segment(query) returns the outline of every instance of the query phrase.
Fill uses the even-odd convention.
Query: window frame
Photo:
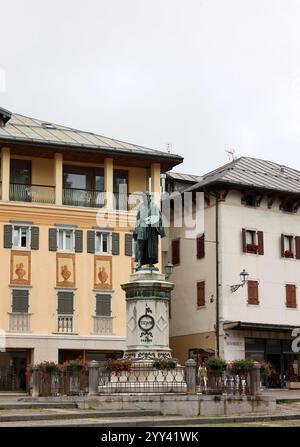
[[[75,228],[64,227],[60,227],[58,228],[57,229],[57,252],[68,253],[75,253]],[[64,248],[66,244],[65,243],[65,236],[63,236],[63,248],[60,248],[60,236],[59,238],[60,232],[64,232],[63,235],[68,231],[70,231],[72,234],[72,238],[71,245],[72,245],[71,249],[68,249]]]
[[[12,224],[12,249],[15,250],[31,250],[31,225],[22,224],[15,223],[17,224]],[[27,240],[26,247],[22,247],[20,244],[22,237],[22,229],[26,229],[26,236]],[[18,239],[18,245],[14,245],[14,241],[15,239],[14,234],[16,230],[17,229],[19,230]]]
[[[112,231],[102,230],[95,230],[95,248],[94,246],[95,253],[96,255],[111,256],[112,254]],[[107,241],[108,245],[108,249],[107,252],[104,252],[101,248],[103,248],[103,238],[100,239],[102,239],[102,245],[100,241],[100,250],[97,250],[97,241],[98,235],[103,235],[104,233],[108,235],[108,239]]]
[[[10,306],[11,310],[10,313],[14,315],[29,315],[30,313],[29,311],[31,303],[30,302],[30,297],[31,299],[30,293],[30,289],[26,287],[12,287],[11,290],[11,302]],[[24,290],[28,292],[28,308],[27,312],[17,312],[13,311],[13,294],[14,290]]]
[[[100,317],[107,318],[113,318],[112,305],[112,293],[108,292],[101,292],[96,291],[94,294],[95,306],[94,316],[97,317],[102,318]],[[105,295],[105,296],[109,295],[110,297],[110,315],[97,315],[97,295]]]

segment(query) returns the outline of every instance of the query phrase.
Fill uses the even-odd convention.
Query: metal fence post
[[[250,379],[250,394],[252,395],[256,395],[260,393],[260,378],[261,380],[260,373],[260,367],[259,363],[255,362],[254,366],[250,369],[249,373]]]
[[[99,376],[99,365],[97,361],[94,360],[88,363],[88,368],[89,376],[88,374],[89,391],[88,395],[96,395],[98,394]]]
[[[35,397],[39,397],[39,380],[40,378],[38,373],[38,369],[37,367],[33,367],[31,378],[32,388],[32,397],[37,398]]]
[[[188,359],[185,364],[185,375],[187,387],[187,394],[195,394],[196,392],[196,367],[197,365],[194,359]]]

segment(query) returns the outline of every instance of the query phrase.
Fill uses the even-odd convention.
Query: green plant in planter
[[[177,364],[175,360],[171,360],[165,359],[155,358],[152,364],[153,368],[160,370],[175,369]]]
[[[234,360],[232,363],[232,369],[236,372],[244,372],[248,371],[254,367],[254,361],[251,359],[237,359],[239,360]]]
[[[106,369],[112,372],[118,373],[124,371],[130,371],[132,367],[132,360],[130,359],[110,359],[106,361],[105,364]]]
[[[75,371],[80,371],[84,369],[85,369],[85,365],[83,361],[79,359],[75,359],[77,360],[72,360],[68,361],[63,364],[63,368],[64,370]]]
[[[261,375],[268,376],[270,374],[271,368],[272,366],[270,362],[267,362],[264,361],[260,362],[260,369]]]
[[[212,357],[207,360],[206,365],[209,370],[213,372],[220,372],[225,370],[227,365],[226,361],[218,357]]]

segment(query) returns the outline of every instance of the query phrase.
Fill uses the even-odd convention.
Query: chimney
[[[9,111],[5,109],[0,107],[0,127],[4,127],[5,125],[10,119],[12,115],[13,114]]]

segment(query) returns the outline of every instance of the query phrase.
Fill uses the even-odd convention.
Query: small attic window
[[[56,127],[51,123],[45,122],[43,122],[41,123],[42,127],[49,129],[56,129]]]
[[[256,198],[255,194],[245,194],[242,198],[241,200],[242,204],[248,206],[252,207],[256,207]]]

